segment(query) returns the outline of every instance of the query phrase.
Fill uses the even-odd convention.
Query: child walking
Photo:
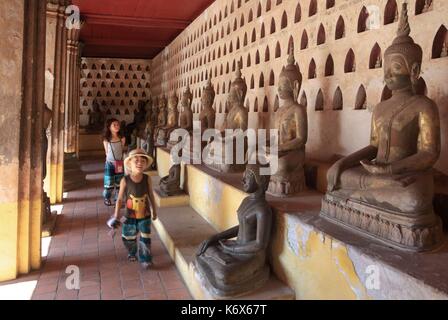
[[[125,137],[121,136],[120,123],[116,118],[112,118],[107,120],[103,139],[103,143],[106,155],[106,158],[104,174],[104,188],[103,195],[105,206],[112,206],[111,198],[115,190],[115,200],[116,202],[117,192],[115,189],[118,189],[121,180],[124,174],[123,159],[123,155],[125,147]]]
[[[153,220],[157,220],[157,215],[152,186],[150,177],[143,172],[151,166],[153,160],[143,149],[134,149],[129,154],[124,163],[129,175],[127,175],[121,180],[118,198],[115,209],[115,213],[111,221],[108,225],[115,228],[118,226],[119,216],[123,198],[125,198],[126,218],[122,226],[122,239],[124,244],[128,251],[128,261],[137,261],[137,255],[142,267],[146,269],[152,266],[151,243],[151,211]],[[141,235],[137,243],[138,232]]]

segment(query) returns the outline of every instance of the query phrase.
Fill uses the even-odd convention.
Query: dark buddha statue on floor
[[[404,2],[397,36],[385,53],[384,64],[384,75],[387,86],[392,92],[392,97],[376,106],[373,112],[370,145],[336,162],[328,171],[328,191],[322,203],[321,216],[379,240],[388,245],[406,250],[419,251],[430,250],[439,246],[443,240],[441,219],[434,213],[432,204],[434,192],[432,168],[440,156],[441,143],[439,114],[437,105],[430,98],[415,94],[415,87],[419,80],[422,60],[422,48],[411,39],[407,11],[407,4]]]
[[[237,211],[239,225],[216,235],[203,242],[198,250],[195,264],[199,272],[205,279],[213,294],[220,297],[232,297],[245,294],[260,288],[265,284],[269,277],[270,271],[267,261],[267,250],[271,235],[272,218],[272,211],[264,196],[269,184],[269,176],[260,175],[260,166],[248,164],[244,173],[242,182],[244,191],[250,194],[244,199]],[[229,240],[235,237],[237,240]]]

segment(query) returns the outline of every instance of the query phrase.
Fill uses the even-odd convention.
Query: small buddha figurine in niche
[[[177,195],[183,193],[183,191],[180,186],[180,182],[181,166],[180,164],[173,164],[170,169],[168,176],[162,177],[159,183],[160,190],[163,196],[172,196]]]
[[[201,99],[202,107],[202,111],[200,112],[199,119],[201,126],[201,131],[203,132],[207,129],[211,129],[215,128],[215,123],[216,113],[214,109],[213,110],[213,105],[215,97],[215,91],[211,82],[211,79],[209,78],[207,85],[203,90]]]
[[[305,187],[304,165],[305,159],[305,145],[307,141],[308,129],[307,113],[306,107],[297,103],[299,93],[302,81],[302,77],[299,67],[295,62],[292,50],[289,55],[287,66],[282,69],[279,79],[279,85],[278,90],[280,107],[275,114],[274,124],[274,128],[279,130],[278,159],[278,170],[271,177],[268,193],[278,196],[288,196],[302,191]]]
[[[211,142],[207,147],[209,147],[206,157],[206,165],[213,170],[225,173],[238,172],[243,172],[245,168],[245,163],[237,163],[235,142],[237,139],[241,139],[241,135],[248,129],[248,109],[244,107],[244,103],[247,91],[247,86],[244,79],[242,78],[240,66],[239,64],[236,73],[236,78],[233,82],[228,97],[228,102],[230,109],[225,119],[221,133],[221,137]],[[225,155],[227,152],[226,147],[233,145],[233,160],[231,164],[226,164]],[[235,130],[240,129],[241,132],[236,131],[231,135],[225,135],[225,129]],[[215,151],[216,147],[222,150],[221,154]],[[247,150],[247,143],[244,149],[244,157]]]
[[[168,111],[166,125],[159,128],[157,132],[157,145],[162,146],[166,146],[168,140],[171,133],[174,129],[178,128],[179,115],[178,110],[178,99],[176,95],[172,94],[168,101]]]
[[[434,191],[432,169],[439,157],[441,148],[440,123],[437,105],[429,98],[415,94],[415,86],[419,81],[422,58],[422,48],[411,39],[407,11],[407,3],[404,2],[397,36],[390,47],[386,50],[383,67],[387,86],[392,92],[392,97],[376,106],[373,110],[370,145],[336,162],[328,171],[328,191],[322,202],[321,216],[350,227],[394,247],[414,251],[430,250],[440,245],[443,240],[441,220],[434,213],[432,204]]]
[[[163,97],[160,98],[159,102],[159,106],[157,116],[157,124],[154,129],[154,138],[156,142],[157,140],[159,129],[165,127],[167,123],[167,111],[166,109],[167,101],[164,95]]]
[[[214,295],[222,297],[233,297],[248,293],[262,287],[269,278],[269,267],[267,263],[267,249],[270,241],[273,215],[270,207],[264,195],[269,183],[269,176],[260,175],[260,166],[248,164],[243,176],[243,188],[249,195],[242,202],[237,211],[239,225],[216,235],[205,241],[201,244],[198,250],[195,264],[199,272],[205,279]],[[235,237],[237,240],[229,240]]]

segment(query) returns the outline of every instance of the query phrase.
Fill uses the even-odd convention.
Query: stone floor
[[[149,270],[142,270],[137,262],[127,262],[127,253],[122,243],[119,231],[113,239],[105,223],[114,210],[104,206],[101,196],[103,164],[99,161],[90,160],[82,162],[82,170],[87,173],[88,184],[84,188],[68,193],[57,221],[55,233],[51,239],[43,239],[43,243],[49,246],[43,246],[42,269],[13,281],[5,283],[0,283],[0,299],[5,298],[1,296],[2,291],[7,294],[6,298],[58,300],[68,299],[91,300],[119,300],[123,299],[138,300],[192,299],[175,266],[154,229],[152,239],[152,250],[154,257],[154,267]],[[72,274],[67,266],[74,266],[79,267],[80,275],[80,290],[67,290],[66,281],[70,282]]]

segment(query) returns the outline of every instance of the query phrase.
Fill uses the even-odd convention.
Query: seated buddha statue
[[[156,139],[157,145],[162,146],[166,146],[169,139],[170,134],[174,129],[178,128],[179,115],[178,110],[178,97],[174,94],[169,97],[168,103],[168,111],[166,125],[158,128],[157,133]]]
[[[181,109],[181,113],[179,117],[179,128],[184,129],[191,136],[193,129],[193,113],[191,107],[193,100],[193,94],[191,93],[189,84],[186,89],[181,98],[181,103],[180,101]],[[177,144],[179,140],[177,140],[173,137],[169,136],[170,139],[168,143],[168,147],[171,147]]]
[[[230,110],[226,116],[220,135],[215,137],[215,139],[209,143],[204,151],[204,161],[206,166],[216,171],[225,173],[234,172],[243,172],[245,168],[245,160],[247,148],[247,144],[243,136],[248,128],[248,111],[244,104],[247,88],[245,81],[241,76],[241,70],[239,64],[236,73],[236,78],[233,82],[228,97],[228,103]],[[238,151],[236,140],[240,145],[244,144],[244,149],[242,153],[237,155]],[[234,133],[229,134],[226,130],[229,130]]]
[[[268,191],[268,193],[278,196],[288,196],[302,191],[305,187],[304,165],[305,159],[305,145],[307,141],[307,114],[306,107],[296,102],[299,94],[302,80],[302,76],[299,67],[295,62],[293,52],[290,52],[287,66],[282,69],[279,79],[278,93],[279,97],[280,107],[275,114],[274,124],[274,128],[278,130],[279,139],[278,144],[278,169],[276,173],[272,173]]]
[[[168,175],[160,179],[159,186],[162,196],[172,196],[177,195],[183,193],[183,189],[182,191],[180,184],[181,182],[180,178],[181,174],[181,165],[179,164],[173,164],[170,169]],[[171,158],[171,162],[173,160],[172,156]]]
[[[154,148],[154,142],[153,137],[154,133],[154,129],[156,125],[157,118],[152,115],[155,110],[152,105],[149,109],[148,107],[148,112],[146,116],[146,122],[144,132],[144,136],[141,147],[145,150],[147,154],[151,156],[154,160],[155,157]],[[154,162],[153,163],[151,167],[153,168]]]
[[[189,86],[187,86],[187,88],[183,94],[181,100],[181,113],[179,117],[179,127],[191,133],[193,129],[193,113],[191,108],[193,100],[193,95],[190,90]]]
[[[207,129],[215,128],[215,123],[216,113],[214,109],[213,110],[213,105],[215,97],[215,91],[212,85],[210,77],[207,84],[207,85],[203,90],[201,98],[202,109],[199,116],[199,120],[201,125],[201,134]]]
[[[410,27],[407,14],[407,4],[404,2],[399,24],[398,33],[392,44],[385,52],[384,65],[384,75],[387,86],[392,92],[392,98],[382,102],[373,109],[370,144],[366,147],[336,162],[328,172],[328,191],[322,202],[321,216],[355,229],[393,247],[416,251],[429,250],[438,246],[443,240],[441,220],[434,213],[432,204],[434,191],[432,168],[440,156],[441,143],[439,114],[437,105],[430,98],[415,94],[415,86],[419,79],[422,60],[422,50],[410,36]]]
[[[238,296],[261,288],[269,278],[269,267],[267,263],[267,250],[270,240],[273,215],[270,207],[264,195],[269,183],[269,176],[260,175],[260,166],[248,164],[243,176],[243,188],[249,195],[242,202],[237,211],[239,225],[213,236],[201,244],[197,252],[197,256],[194,263],[199,272],[206,281],[213,294],[222,297]]]
[[[105,114],[101,109],[100,104],[96,101],[94,101],[92,110],[89,114],[89,120],[86,129],[89,132],[99,132],[104,129],[103,128],[105,124]]]
[[[159,132],[160,128],[162,128],[166,126],[167,122],[167,111],[166,109],[167,101],[165,96],[164,96],[160,98],[157,116],[157,124],[154,129],[154,140],[157,141],[157,139]]]

